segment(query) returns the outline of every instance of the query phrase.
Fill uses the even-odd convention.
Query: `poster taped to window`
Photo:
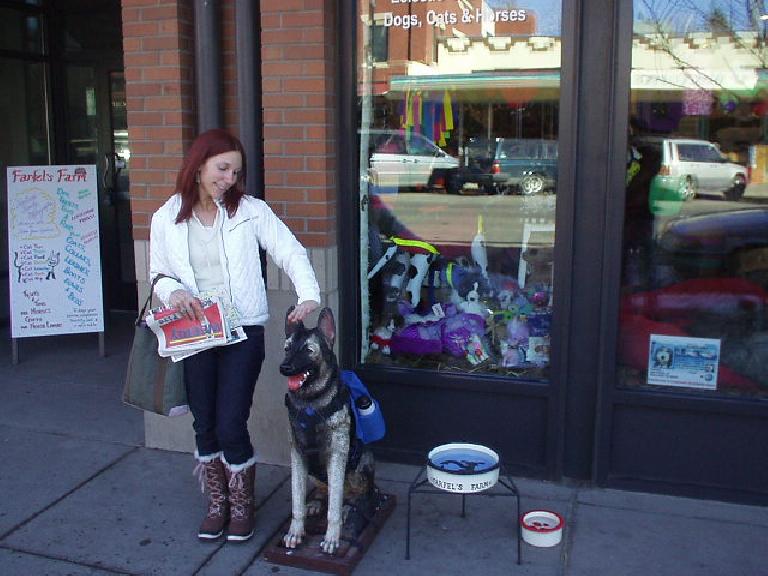
[[[652,385],[696,388],[716,391],[721,340],[716,339],[670,336],[651,334],[650,338],[648,372],[648,384]]]

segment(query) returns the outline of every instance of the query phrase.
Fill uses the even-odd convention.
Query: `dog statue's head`
[[[317,326],[311,329],[306,328],[302,321],[296,322],[289,322],[288,317],[294,308],[293,306],[286,312],[285,327],[286,338],[285,345],[285,357],[280,367],[280,373],[288,378],[288,384],[289,392],[298,396],[314,396],[324,390],[336,364],[333,348],[336,330],[334,317],[330,308],[323,308],[319,314]]]

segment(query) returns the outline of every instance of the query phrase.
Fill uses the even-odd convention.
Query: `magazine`
[[[158,354],[163,357],[171,357],[174,362],[211,347],[233,344],[247,338],[236,313],[231,306],[226,306],[218,295],[205,295],[200,298],[205,316],[203,321],[191,320],[176,309],[163,307],[152,309],[145,319],[147,324],[154,332],[158,340]]]

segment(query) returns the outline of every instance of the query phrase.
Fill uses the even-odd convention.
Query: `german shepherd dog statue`
[[[285,357],[280,367],[280,373],[288,378],[288,391],[284,400],[288,410],[291,432],[290,456],[291,460],[292,517],[289,529],[282,539],[286,548],[296,548],[305,536],[305,520],[313,516],[319,520],[323,504],[321,498],[307,503],[307,478],[311,475],[319,486],[314,493],[327,495],[327,527],[320,547],[324,553],[333,554],[339,549],[342,538],[353,540],[373,515],[377,504],[377,493],[374,483],[374,460],[371,451],[356,437],[354,419],[350,406],[350,394],[346,385],[342,382],[333,349],[336,329],[333,315],[329,307],[321,310],[316,328],[307,329],[302,322],[292,323],[287,320],[293,306],[286,315],[285,328]]]

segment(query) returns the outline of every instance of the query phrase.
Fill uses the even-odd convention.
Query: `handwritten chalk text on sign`
[[[44,166],[8,167],[6,172],[8,196],[9,232],[9,268],[11,272],[11,308],[12,334],[13,338],[70,333],[103,331],[103,296],[101,290],[101,260],[100,249],[98,191],[95,165],[74,165],[70,166]]]

